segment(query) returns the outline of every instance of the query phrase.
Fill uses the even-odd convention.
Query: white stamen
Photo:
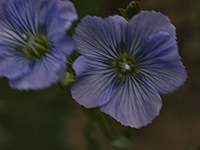
[[[23,39],[26,40],[28,39],[28,36],[27,35],[22,33],[23,34],[21,34]]]
[[[122,62],[120,60],[119,65],[121,69],[121,73],[122,71],[124,73],[128,71],[129,72],[131,72],[134,67],[135,66],[131,63],[130,65],[129,61],[128,63],[126,59],[123,59]]]
[[[124,62],[122,67],[126,70],[130,70],[132,68],[127,64],[125,63]]]

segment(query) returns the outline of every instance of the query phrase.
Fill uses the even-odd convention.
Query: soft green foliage
[[[66,72],[65,76],[63,78],[60,82],[60,86],[63,87],[69,86],[75,82],[75,78],[73,74],[69,72]]]
[[[114,141],[112,143],[113,146],[117,148],[124,149],[128,148],[132,148],[133,146],[130,140],[131,139],[129,139],[126,137],[122,136],[120,137]]]
[[[97,127],[96,129],[95,122],[93,121],[90,121],[86,122],[83,128],[84,135],[85,145],[87,150],[102,150],[100,138],[98,137],[100,137],[98,132],[97,131]]]
[[[199,147],[194,150],[200,150],[200,145]]]
[[[107,138],[111,141],[113,141],[114,140],[116,135],[115,136],[115,132],[114,129],[110,120],[110,117],[107,115],[101,112],[100,112],[99,108],[87,109],[83,107],[83,110],[88,118],[88,120],[95,121],[96,121],[101,129],[101,130]]]
[[[71,2],[73,2],[75,6],[80,19],[85,16],[88,15],[96,15],[101,16],[105,14],[105,11],[106,9],[109,5],[109,1],[107,0],[71,0]]]
[[[66,140],[62,140],[67,137],[68,130],[68,123],[71,121],[64,118],[71,116],[76,112],[75,106],[75,102],[71,99],[67,90],[62,90],[57,86],[52,87],[44,90],[36,91],[23,91],[11,90],[8,85],[6,79],[0,79],[0,85],[4,88],[1,88],[0,93],[0,149],[3,150],[66,150],[64,149],[70,150],[69,143],[66,143]]]

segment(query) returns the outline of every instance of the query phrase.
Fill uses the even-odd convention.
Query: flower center
[[[133,70],[134,66],[135,65],[131,62],[126,60],[126,59],[122,59],[124,60],[118,62],[119,64],[120,69],[121,67],[120,71],[123,73],[130,72]]]
[[[120,56],[120,57],[113,61],[112,65],[113,65],[117,73],[120,77],[123,77],[129,75],[137,74],[138,71],[137,70],[136,62],[134,58],[135,57],[133,57],[126,53],[125,53]]]
[[[44,35],[40,35],[36,37],[29,37],[25,35],[22,35],[22,37],[26,40],[26,44],[23,48],[22,46],[22,51],[26,54],[31,58],[35,60],[37,60],[43,56],[48,52],[50,51],[48,42],[45,36]]]

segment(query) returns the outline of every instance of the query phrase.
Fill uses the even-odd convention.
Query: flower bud
[[[139,3],[140,2],[135,1],[131,1],[133,2],[129,2],[131,3],[126,7],[125,12],[126,17],[129,19],[130,19],[135,15],[141,11],[141,7]]]

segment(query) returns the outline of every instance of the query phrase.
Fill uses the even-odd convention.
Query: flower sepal
[[[59,86],[62,88],[68,87],[72,86],[75,81],[75,78],[73,74],[69,72],[66,72],[64,77],[63,77],[59,83]]]

